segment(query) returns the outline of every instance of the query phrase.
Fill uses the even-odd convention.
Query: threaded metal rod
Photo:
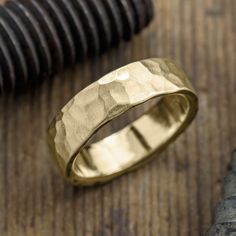
[[[153,9],[152,0],[39,0],[22,0],[18,1],[10,0],[5,5],[0,7],[0,60],[1,64],[0,73],[0,83],[1,91],[9,92],[15,90],[19,90],[38,83],[45,77],[50,77],[61,71],[65,68],[72,66],[77,62],[81,61],[88,56],[94,56],[104,52],[111,47],[116,47],[121,40],[130,40],[134,34],[139,33],[151,20],[153,16]]]

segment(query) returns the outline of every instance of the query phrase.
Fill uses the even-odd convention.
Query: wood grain
[[[202,235],[210,225],[213,219],[214,208],[221,197],[221,181],[226,172],[230,157],[230,153],[236,146],[236,4],[235,0],[155,0],[156,17],[151,26],[131,42],[122,44],[118,49],[113,50],[97,59],[87,61],[76,68],[54,79],[53,83],[46,81],[38,90],[16,97],[0,97],[0,236],[63,236],[95,236],[194,236]],[[57,111],[77,92],[106,73],[126,63],[148,57],[170,57],[178,61],[189,75],[198,92],[200,100],[200,108],[197,119],[183,135],[163,153],[149,164],[106,185],[90,188],[73,187],[65,182],[60,175],[51,158],[46,144],[46,128]]]

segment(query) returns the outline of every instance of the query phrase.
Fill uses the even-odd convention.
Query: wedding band
[[[198,107],[198,99],[185,73],[172,60],[166,59],[148,59],[132,63],[116,70],[106,75],[80,92],[66,104],[51,124],[48,130],[49,143],[55,158],[64,176],[70,181],[75,184],[90,185],[107,181],[137,167],[150,159],[150,155],[154,153],[162,150],[182,132],[184,131],[196,115]],[[117,132],[95,143],[87,144],[94,134],[106,124],[122,114],[135,107],[155,98],[158,98],[156,104],[153,106],[139,118]]]

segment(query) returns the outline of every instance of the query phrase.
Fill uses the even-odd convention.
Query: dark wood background
[[[36,91],[16,98],[7,96],[0,99],[0,235],[13,236],[49,236],[53,235],[80,236],[150,236],[194,236],[203,235],[212,222],[214,209],[222,194],[222,179],[226,172],[231,152],[236,146],[236,0],[155,0],[156,16],[151,26],[129,43],[125,43],[96,60],[89,60],[75,69],[55,78],[53,85],[47,81]],[[196,120],[182,136],[164,152],[150,163],[137,170],[103,186],[88,188],[74,187],[66,183],[60,175],[51,158],[46,144],[46,128],[57,111],[75,94],[90,83],[106,73],[129,62],[149,57],[170,57],[178,61],[187,72],[196,88],[200,99],[200,109]]]

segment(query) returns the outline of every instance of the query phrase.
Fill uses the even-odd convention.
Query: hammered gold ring
[[[51,148],[54,156],[64,176],[74,184],[89,185],[97,183],[105,182],[128,171],[133,169],[150,159],[150,155],[155,152],[159,152],[178,136],[191,122],[197,113],[198,105],[198,99],[185,73],[172,60],[166,59],[148,59],[132,63],[116,70],[106,75],[80,92],[66,104],[51,124],[48,130],[49,142]],[[90,139],[107,123],[113,121],[117,117],[131,109],[154,99],[156,99],[155,104],[137,119],[118,131],[94,143],[90,143]]]

